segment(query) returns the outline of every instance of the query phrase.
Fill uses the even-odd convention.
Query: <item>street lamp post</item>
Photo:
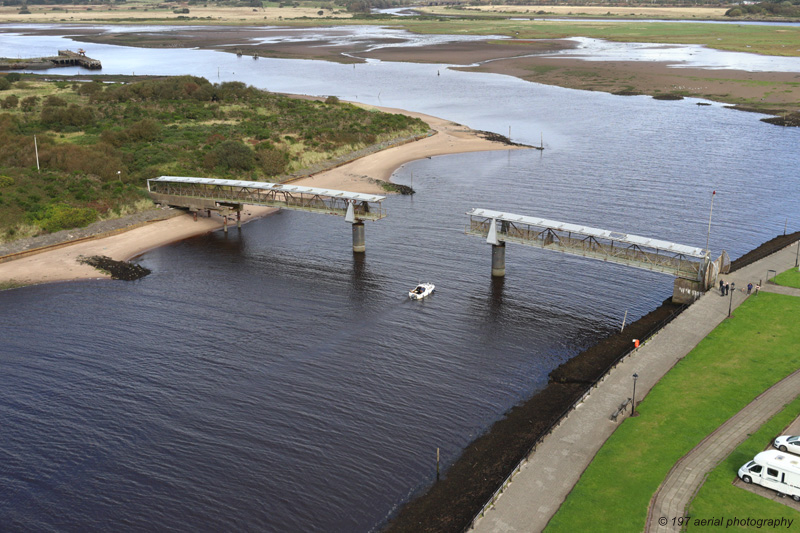
[[[635,411],[635,397],[636,382],[638,378],[638,374],[634,373],[632,377],[633,377],[633,393],[631,406],[631,416],[633,416]]]
[[[798,263],[800,259],[800,240],[798,240],[797,243],[797,250],[795,267],[799,267],[800,266]]]
[[[729,310],[728,315],[729,319],[731,317],[732,307],[732,300],[733,294],[735,291],[735,284],[731,283],[730,291]]]

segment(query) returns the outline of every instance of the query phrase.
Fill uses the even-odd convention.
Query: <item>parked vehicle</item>
[[[777,491],[779,495],[789,495],[796,501],[800,501],[800,457],[774,450],[769,450],[757,454],[754,459],[741,467],[738,472],[739,478],[746,483],[754,483]]]
[[[773,446],[781,451],[785,452],[789,452],[800,455],[800,436],[783,435],[776,438],[773,443]]]

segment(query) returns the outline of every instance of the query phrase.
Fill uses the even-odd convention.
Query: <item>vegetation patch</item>
[[[9,87],[0,93],[0,235],[5,240],[18,237],[22,222],[37,226],[41,234],[85,225],[107,213],[146,198],[146,180],[163,175],[177,175],[278,182],[312,165],[394,139],[412,137],[429,131],[425,122],[403,115],[367,110],[329,97],[325,102],[283,96],[250,87],[240,82],[212,83],[202,78],[189,76],[127,80],[124,76],[94,77],[94,81],[80,82],[66,78],[50,81],[34,75],[0,76]]]

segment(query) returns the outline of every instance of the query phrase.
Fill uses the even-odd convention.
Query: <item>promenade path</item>
[[[782,272],[795,265],[798,244],[794,244],[728,275],[721,276],[726,281],[735,283],[737,290],[727,297],[721,297],[718,290],[709,291],[650,339],[619,363],[561,423],[539,445],[492,508],[475,525],[475,531],[482,533],[541,532],[563,502],[595,455],[620,422],[611,421],[610,416],[624,400],[631,396],[634,372],[638,374],[636,398],[639,402],[667,372],[728,316],[729,306],[735,310],[748,296],[739,289],[766,279],[768,270]]]

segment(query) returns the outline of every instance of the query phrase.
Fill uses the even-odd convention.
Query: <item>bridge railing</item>
[[[690,258],[683,254],[634,244],[618,242],[612,239],[602,240],[595,237],[552,228],[545,228],[503,220],[495,222],[497,240],[535,246],[545,249],[604,260],[638,268],[656,271],[690,279],[699,279],[704,264],[702,260]],[[464,230],[466,234],[487,237],[491,231],[492,219],[471,217],[469,226]]]
[[[348,207],[352,204],[355,218],[363,220],[376,220],[386,217],[386,212],[379,201],[347,198],[348,193],[340,191],[327,191],[332,194],[323,194],[317,189],[298,187],[290,187],[286,190],[261,188],[242,185],[235,185],[151,180],[149,184],[150,192],[156,195],[165,195],[173,197],[204,199],[224,204],[250,204],[344,216],[348,213]]]

